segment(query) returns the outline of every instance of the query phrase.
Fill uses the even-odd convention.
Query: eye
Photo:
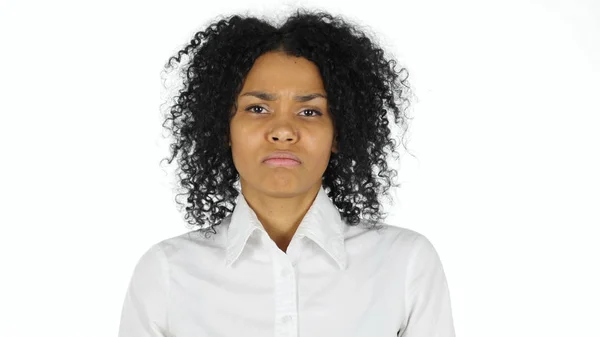
[[[308,117],[312,117],[316,115],[320,116],[321,115],[323,114],[320,111],[312,109],[307,109],[302,111],[303,112],[312,112],[312,114],[310,115],[308,115]]]
[[[245,109],[245,111],[248,111],[258,113],[260,114],[260,112],[258,112],[255,110],[252,109],[261,109],[265,110],[264,109],[262,106],[254,105],[252,106],[251,106]]]
[[[312,109],[306,109],[301,112],[306,114],[303,115],[309,117],[319,116],[323,115],[320,111]],[[259,114],[262,114],[260,110],[260,109],[265,110],[265,108],[261,106],[257,105],[252,105],[245,109],[245,111],[248,111]],[[311,113],[307,114],[305,112],[309,112]]]

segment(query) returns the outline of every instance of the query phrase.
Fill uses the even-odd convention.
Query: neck
[[[299,193],[289,194],[271,194],[260,191],[247,185],[242,182],[242,193],[246,201],[252,210],[256,213],[257,217],[271,238],[281,250],[285,252],[296,230],[315,199],[318,192],[321,186],[320,182],[307,190]]]

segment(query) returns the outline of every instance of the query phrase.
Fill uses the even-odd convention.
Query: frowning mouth
[[[268,166],[277,167],[292,167],[300,165],[300,162],[293,159],[285,158],[272,158],[264,161],[264,163],[268,165]]]
[[[271,153],[263,159],[263,163],[271,165],[282,166],[295,166],[300,164],[301,162],[300,158],[290,151],[285,151],[279,150]]]

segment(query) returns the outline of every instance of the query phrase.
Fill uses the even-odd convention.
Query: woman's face
[[[321,179],[328,164],[331,152],[336,150],[333,144],[334,130],[332,119],[329,114],[325,90],[317,66],[306,59],[286,55],[279,52],[270,52],[264,54],[257,59],[246,77],[243,87],[237,99],[237,110],[230,123],[231,146],[234,164],[240,175],[240,181],[243,191],[257,192],[275,197],[289,197],[304,193],[321,185]],[[293,153],[300,159],[300,164],[293,166],[278,166],[271,163],[265,163],[264,158],[275,151],[285,151]],[[296,96],[312,96],[301,98]]]

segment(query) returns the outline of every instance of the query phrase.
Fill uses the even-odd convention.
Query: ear
[[[336,136],[333,141],[331,152],[336,153],[338,152],[337,143],[337,136]]]

